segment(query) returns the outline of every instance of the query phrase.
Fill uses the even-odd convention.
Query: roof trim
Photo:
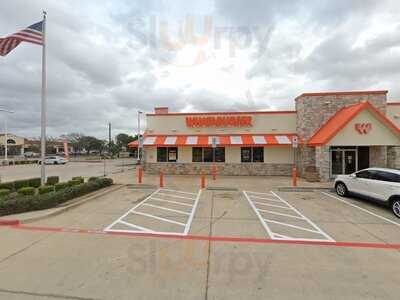
[[[398,102],[387,102],[387,105],[400,105],[400,101]]]
[[[370,90],[366,91],[342,91],[322,92],[317,92],[303,93],[295,98],[295,100],[296,100],[301,97],[308,96],[337,96],[356,95],[361,95],[374,94],[372,95],[381,94],[387,94],[389,90]]]
[[[400,129],[389,119],[380,111],[370,103],[368,102],[363,102],[346,107],[344,107],[338,111],[320,128],[314,134],[308,141],[307,144],[311,146],[318,146],[326,144],[328,142],[341,130],[362,111],[366,109],[370,111],[391,130],[400,138]],[[337,118],[339,114],[345,111],[345,110],[354,109],[354,111],[350,111],[348,116],[339,127],[336,128],[327,134],[327,135],[320,138],[323,141],[318,141],[319,137],[317,136],[320,135],[322,130],[323,130],[329,126],[331,122],[334,122],[335,117]]]
[[[191,112],[193,113],[188,112],[164,113],[161,114],[149,113],[145,115],[150,116],[173,116],[180,115],[185,116],[185,115],[189,116],[194,115],[238,115],[259,114],[295,114],[298,112],[295,110],[283,110],[281,111],[278,110],[274,111],[258,111],[238,112]]]

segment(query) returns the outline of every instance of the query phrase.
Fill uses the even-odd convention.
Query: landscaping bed
[[[91,178],[85,183],[83,177],[74,177],[71,181],[60,183],[58,181],[58,177],[49,177],[45,186],[40,186],[40,178],[38,182],[36,178],[4,183],[0,183],[0,216],[22,213],[38,210],[46,209],[55,207],[67,201],[90,193],[113,184],[113,180],[109,178]]]

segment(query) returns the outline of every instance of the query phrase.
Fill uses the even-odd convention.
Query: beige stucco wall
[[[293,161],[293,151],[292,147],[283,147],[276,146],[272,147],[264,147],[264,163],[292,163]]]
[[[145,160],[148,162],[157,162],[157,154],[156,147],[145,147]],[[178,154],[179,156],[179,153]]]
[[[252,127],[246,127],[242,128],[238,127],[216,128],[215,127],[205,128],[190,128],[186,126],[186,116],[196,116],[198,115],[147,115],[147,121],[146,132],[149,134],[166,134],[170,135],[177,134],[236,134],[240,133],[244,134],[253,133],[292,133],[296,132],[296,113],[282,113],[254,114],[248,113],[250,114],[243,114],[237,115],[233,114],[233,116],[252,116]],[[206,116],[221,116],[217,113],[214,115],[203,115]]]
[[[362,146],[377,145],[399,145],[400,141],[390,129],[389,129],[369,111],[365,110],[359,114],[336,135],[328,144],[331,145],[339,145],[343,146],[352,145]],[[355,126],[356,123],[372,123],[372,128],[370,132],[366,134],[360,134],[356,131]]]
[[[293,151],[291,147],[283,147],[276,146],[272,147],[264,147],[264,163],[292,163],[293,159]],[[225,163],[241,163],[241,147],[225,147]],[[178,163],[192,163],[192,147],[178,147]],[[157,162],[157,152],[156,147],[146,147],[146,161],[150,163],[153,162]]]
[[[8,134],[7,139],[8,137],[8,140],[12,139],[13,140],[17,143],[12,145],[23,146],[25,142],[24,138],[19,137],[12,134]],[[0,135],[0,145],[5,145],[5,137],[4,135]]]
[[[396,126],[400,128],[400,105],[387,105],[387,111],[386,115]]]

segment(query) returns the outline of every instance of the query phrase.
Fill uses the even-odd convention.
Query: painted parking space
[[[191,227],[201,194],[201,190],[196,193],[184,191],[160,188],[125,213],[104,229],[105,232],[140,233],[160,234],[171,235],[187,235]]]
[[[400,243],[400,221],[392,213],[389,209],[384,206],[356,198],[342,198],[331,192],[280,192],[280,195],[297,208],[338,242],[371,243],[396,244]]]
[[[249,191],[243,191],[243,193],[270,238],[276,240],[291,240],[314,241],[323,241],[334,242],[335,240],[296,208],[276,193],[272,191],[268,193],[264,193]]]

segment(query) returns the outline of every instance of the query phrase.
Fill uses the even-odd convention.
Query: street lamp
[[[141,128],[140,124],[141,114],[143,113],[142,111],[138,111],[138,150],[137,157],[137,161],[140,165],[140,157],[141,141]]]
[[[7,121],[7,117],[5,117],[5,126],[4,124],[5,132],[5,160],[7,163],[8,159],[8,134]],[[15,112],[14,111],[3,109],[0,108],[1,113],[2,112],[9,113],[11,114]]]

